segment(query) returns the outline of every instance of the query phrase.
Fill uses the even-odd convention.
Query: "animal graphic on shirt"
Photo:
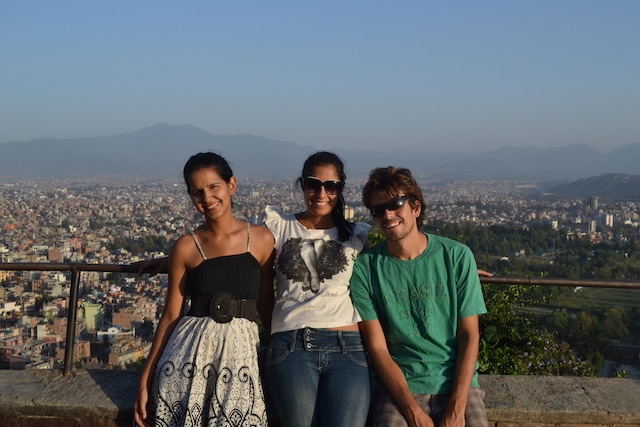
[[[320,283],[347,269],[347,258],[343,246],[337,241],[314,240],[298,238],[292,238],[284,243],[279,257],[278,268],[288,279],[302,283],[302,289],[317,294],[320,288]]]

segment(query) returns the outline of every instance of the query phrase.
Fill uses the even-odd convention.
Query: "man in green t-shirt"
[[[356,262],[351,280],[352,299],[362,318],[360,326],[364,342],[380,385],[375,390],[371,416],[374,426],[484,427],[488,425],[483,399],[484,394],[479,386],[477,376],[477,360],[479,344],[478,315],[486,312],[475,260],[469,248],[458,242],[419,231],[424,219],[425,205],[421,189],[408,169],[388,167],[373,169],[363,190],[363,200],[386,239],[361,255]]]

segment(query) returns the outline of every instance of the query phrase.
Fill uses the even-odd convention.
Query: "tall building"
[[[605,214],[605,225],[608,227],[613,227],[614,225],[614,218],[612,214]]]
[[[349,220],[353,220],[353,219],[355,215],[355,209],[352,207],[346,206],[345,205],[344,212],[345,219]]]
[[[86,321],[87,331],[92,332],[99,330],[102,326],[104,315],[104,310],[102,304],[95,304],[87,302],[83,302],[82,305],[83,315]]]

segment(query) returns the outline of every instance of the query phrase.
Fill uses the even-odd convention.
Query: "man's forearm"
[[[378,320],[360,322],[360,328],[364,342],[374,369],[385,387],[388,394],[392,397],[399,408],[401,413],[410,427],[433,427],[433,422],[429,416],[422,409],[415,399],[410,389],[407,381],[401,369],[391,356],[388,349],[383,331]]]
[[[400,368],[391,357],[386,357],[372,357],[372,363],[376,372],[380,378],[388,393],[394,400],[398,406],[402,414],[410,427],[417,426],[433,426],[433,422],[415,399],[410,389],[406,379]]]
[[[479,333],[477,327],[477,315],[470,318],[461,319],[458,335],[458,353],[456,363],[456,369],[451,394],[448,411],[453,414],[464,414],[472,381],[475,374],[479,348]]]

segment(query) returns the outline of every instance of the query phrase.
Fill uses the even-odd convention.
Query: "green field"
[[[587,288],[583,288],[572,294],[559,296],[553,299],[553,305],[582,310],[599,309],[605,308],[609,306],[616,306],[622,308],[627,308],[640,307],[640,290],[632,289]]]
[[[574,293],[568,294],[564,294],[551,298],[549,304],[542,307],[554,309],[566,309],[575,313],[583,311],[593,313],[602,312],[609,307],[618,307],[626,311],[632,315],[627,324],[629,336],[623,341],[636,344],[640,342],[640,319],[637,314],[640,314],[640,290],[632,289],[587,288],[584,288]]]

